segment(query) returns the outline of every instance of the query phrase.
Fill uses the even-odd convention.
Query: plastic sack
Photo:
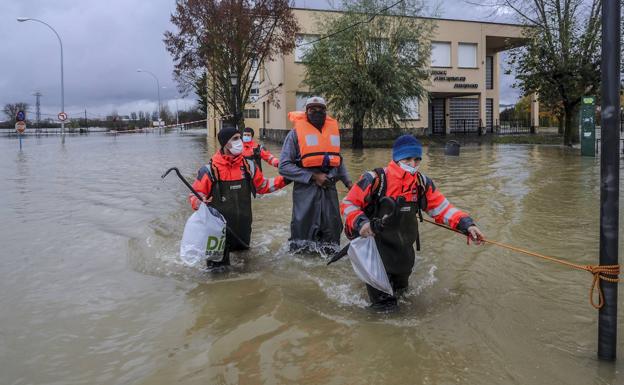
[[[366,283],[379,290],[388,294],[393,295],[393,291],[375,242],[374,237],[358,237],[351,241],[347,252],[353,268],[357,276]]]
[[[201,203],[199,208],[188,219],[185,226],[180,247],[180,257],[185,264],[192,266],[205,259],[217,261],[222,260],[224,254],[226,231],[226,222],[222,215],[214,208]]]

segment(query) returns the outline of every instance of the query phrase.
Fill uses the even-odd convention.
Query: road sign
[[[67,120],[67,114],[64,112],[60,112],[58,115],[58,119],[62,122],[66,120]]]
[[[23,110],[19,110],[16,115],[16,121],[20,122],[25,120],[25,112]]]
[[[16,132],[20,134],[24,133],[24,132],[26,128],[26,123],[22,121],[20,121],[15,124],[15,128]]]

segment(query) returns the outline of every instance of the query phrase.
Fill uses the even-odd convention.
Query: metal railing
[[[494,133],[502,135],[527,134],[533,133],[532,129],[531,131],[530,121],[526,120],[505,120],[496,125]]]
[[[474,133],[481,134],[480,126],[482,126],[481,119],[450,119],[449,122],[450,132],[456,134],[465,134]]]
[[[432,121],[433,125],[432,130],[432,134],[437,135],[445,135],[446,133],[446,120],[444,119],[433,119]]]

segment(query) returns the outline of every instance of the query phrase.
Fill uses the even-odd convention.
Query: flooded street
[[[173,174],[163,181],[160,176],[168,167],[177,166],[190,180],[215,151],[214,140],[199,130],[184,133],[68,136],[62,145],[60,137],[26,137],[20,153],[17,138],[0,137],[0,292],[0,384],[402,384],[624,384],[624,338],[618,344],[620,360],[613,364],[596,360],[598,312],[587,302],[592,275],[491,246],[467,247],[463,237],[426,223],[421,225],[422,246],[399,313],[381,314],[369,312],[366,291],[346,259],[327,267],[322,259],[289,254],[286,242],[289,236],[292,186],[254,201],[252,251],[233,254],[233,268],[226,274],[210,274],[184,266],[177,255],[185,221],[191,213],[186,188]],[[516,145],[464,146],[459,158],[445,158],[442,147],[424,148],[422,169],[453,204],[471,213],[488,238],[583,264],[598,264],[600,163],[559,147]],[[353,180],[364,170],[388,164],[390,149],[348,150],[343,153]],[[620,334],[624,325],[624,302],[620,299]],[[280,146],[269,142],[266,146],[277,156]],[[276,169],[263,166],[269,176],[277,175]],[[620,263],[624,262],[624,248],[620,246]],[[339,186],[340,199],[347,191]]]

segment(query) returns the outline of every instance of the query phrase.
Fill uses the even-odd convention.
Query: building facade
[[[522,25],[443,19],[431,19],[436,25],[432,39],[431,62],[430,66],[431,76],[426,87],[430,94],[430,99],[409,101],[410,115],[402,123],[402,130],[420,134],[437,134],[463,132],[491,131],[498,121],[500,88],[500,53],[512,46],[523,45]],[[303,110],[305,101],[310,95],[309,90],[301,84],[305,75],[305,66],[301,59],[310,45],[298,45],[293,53],[279,57],[274,61],[262,64],[257,80],[257,97],[253,97],[244,110],[245,124],[272,139],[281,140],[292,126],[287,117],[288,111]],[[302,30],[297,37],[297,43],[314,41],[321,36],[317,20],[338,15],[336,11],[293,9]],[[379,137],[396,135],[389,129],[380,127],[368,132],[376,131]],[[219,119],[215,117],[209,124],[209,131],[215,132]],[[268,90],[277,89],[275,93],[265,97]],[[341,127],[346,127],[348,122],[341,122]]]

